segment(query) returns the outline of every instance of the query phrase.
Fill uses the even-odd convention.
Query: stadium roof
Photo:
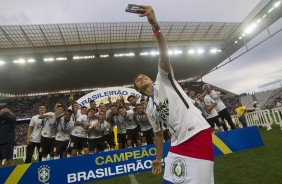
[[[139,73],[145,73],[154,79],[157,72],[157,54],[156,46],[150,25],[146,22],[120,22],[118,23],[95,23],[61,24],[0,26],[0,92],[5,93],[19,94],[87,88],[114,86],[131,84],[135,75]],[[177,81],[185,79],[192,81],[196,81],[231,55],[276,21],[282,16],[282,10],[268,12],[277,1],[261,1],[249,15],[241,23],[235,22],[159,22],[171,50],[171,60]],[[239,39],[246,28],[258,20],[262,20],[263,24],[258,25],[253,33],[244,37],[241,41]]]
[[[44,47],[50,48],[56,46],[72,46],[76,45],[81,46],[86,45],[107,44],[108,47],[102,47],[104,48],[111,49],[112,45],[117,43],[121,44],[119,48],[123,49],[128,44],[134,43],[137,45],[129,47],[141,47],[140,44],[147,42],[154,42],[154,38],[152,34],[151,26],[146,22],[121,22],[117,23],[91,23],[69,24],[30,25],[14,26],[0,26],[0,49],[32,48],[33,51],[35,48]],[[240,23],[207,22],[204,23],[200,22],[162,22],[160,24],[166,37],[167,41],[177,42],[190,41],[225,41]]]

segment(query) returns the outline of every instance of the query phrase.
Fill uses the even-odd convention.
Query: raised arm
[[[169,56],[167,43],[162,33],[155,16],[154,11],[151,6],[141,6],[140,11],[140,17],[148,16],[147,17],[148,21],[151,25],[154,33],[159,50],[159,60],[158,64],[160,68],[162,68],[165,72],[170,73],[171,73],[171,68]]]

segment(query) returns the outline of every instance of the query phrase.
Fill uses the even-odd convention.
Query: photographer
[[[7,160],[9,166],[14,165],[13,155],[13,151],[15,143],[15,134],[16,122],[16,118],[11,112],[8,108],[2,108],[0,112],[0,167],[2,167],[2,160],[5,159]]]

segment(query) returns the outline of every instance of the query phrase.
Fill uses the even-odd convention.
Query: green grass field
[[[282,184],[282,132],[278,126],[273,126],[272,130],[267,132],[265,128],[260,128],[260,133],[264,142],[265,146],[254,149],[239,152],[227,155],[216,157],[215,162],[215,172],[214,170],[216,184]],[[162,183],[162,175],[155,176],[148,172],[143,173],[135,174],[136,179],[139,184],[157,184]],[[124,176],[116,178],[100,181],[90,182],[97,184],[129,184],[131,183],[128,176]]]

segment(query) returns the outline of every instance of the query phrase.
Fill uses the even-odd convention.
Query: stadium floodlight
[[[259,24],[261,21],[261,19],[258,19],[256,22]]]
[[[124,53],[114,54],[114,57],[130,57],[135,56],[135,53],[131,52],[132,53]]]
[[[256,28],[257,24],[256,23],[252,23],[251,25],[247,27],[244,31],[245,34],[249,34],[250,33]]]
[[[35,61],[35,59],[31,58],[26,61],[29,63],[34,63]]]
[[[54,60],[54,58],[44,58],[43,60],[46,62],[53,62]]]
[[[13,63],[18,64],[25,64],[27,62],[23,59],[17,59],[19,60],[14,60]]]
[[[192,55],[195,53],[195,50],[191,49],[187,52]]]
[[[222,52],[222,50],[220,49],[218,49],[217,52]]]
[[[123,53],[119,53],[121,54],[114,54],[114,57],[122,57],[126,55]]]
[[[197,52],[199,54],[203,54],[205,51],[202,49],[198,49]]]
[[[125,56],[130,57],[136,56],[135,55],[135,53],[131,52],[130,53],[126,53]]]
[[[151,51],[150,55],[151,54],[153,56],[159,55],[159,52],[155,51]]]
[[[273,7],[276,8],[281,4],[281,1],[279,1],[275,3]]]
[[[267,11],[269,12],[267,13],[271,13],[272,12],[274,8],[273,7]]]
[[[175,50],[174,49],[173,54],[178,55],[183,53],[183,51],[181,50]]]
[[[0,65],[3,65],[7,63],[1,60],[0,61]]]
[[[58,57],[54,60],[58,61],[62,61],[67,60],[67,57]]]
[[[210,52],[211,53],[215,54],[215,52],[216,54],[218,50],[216,49],[211,49]]]
[[[100,58],[104,58],[109,57],[109,54],[104,54],[100,55]]]
[[[142,52],[141,51],[140,56],[146,56],[151,54],[148,52]]]

